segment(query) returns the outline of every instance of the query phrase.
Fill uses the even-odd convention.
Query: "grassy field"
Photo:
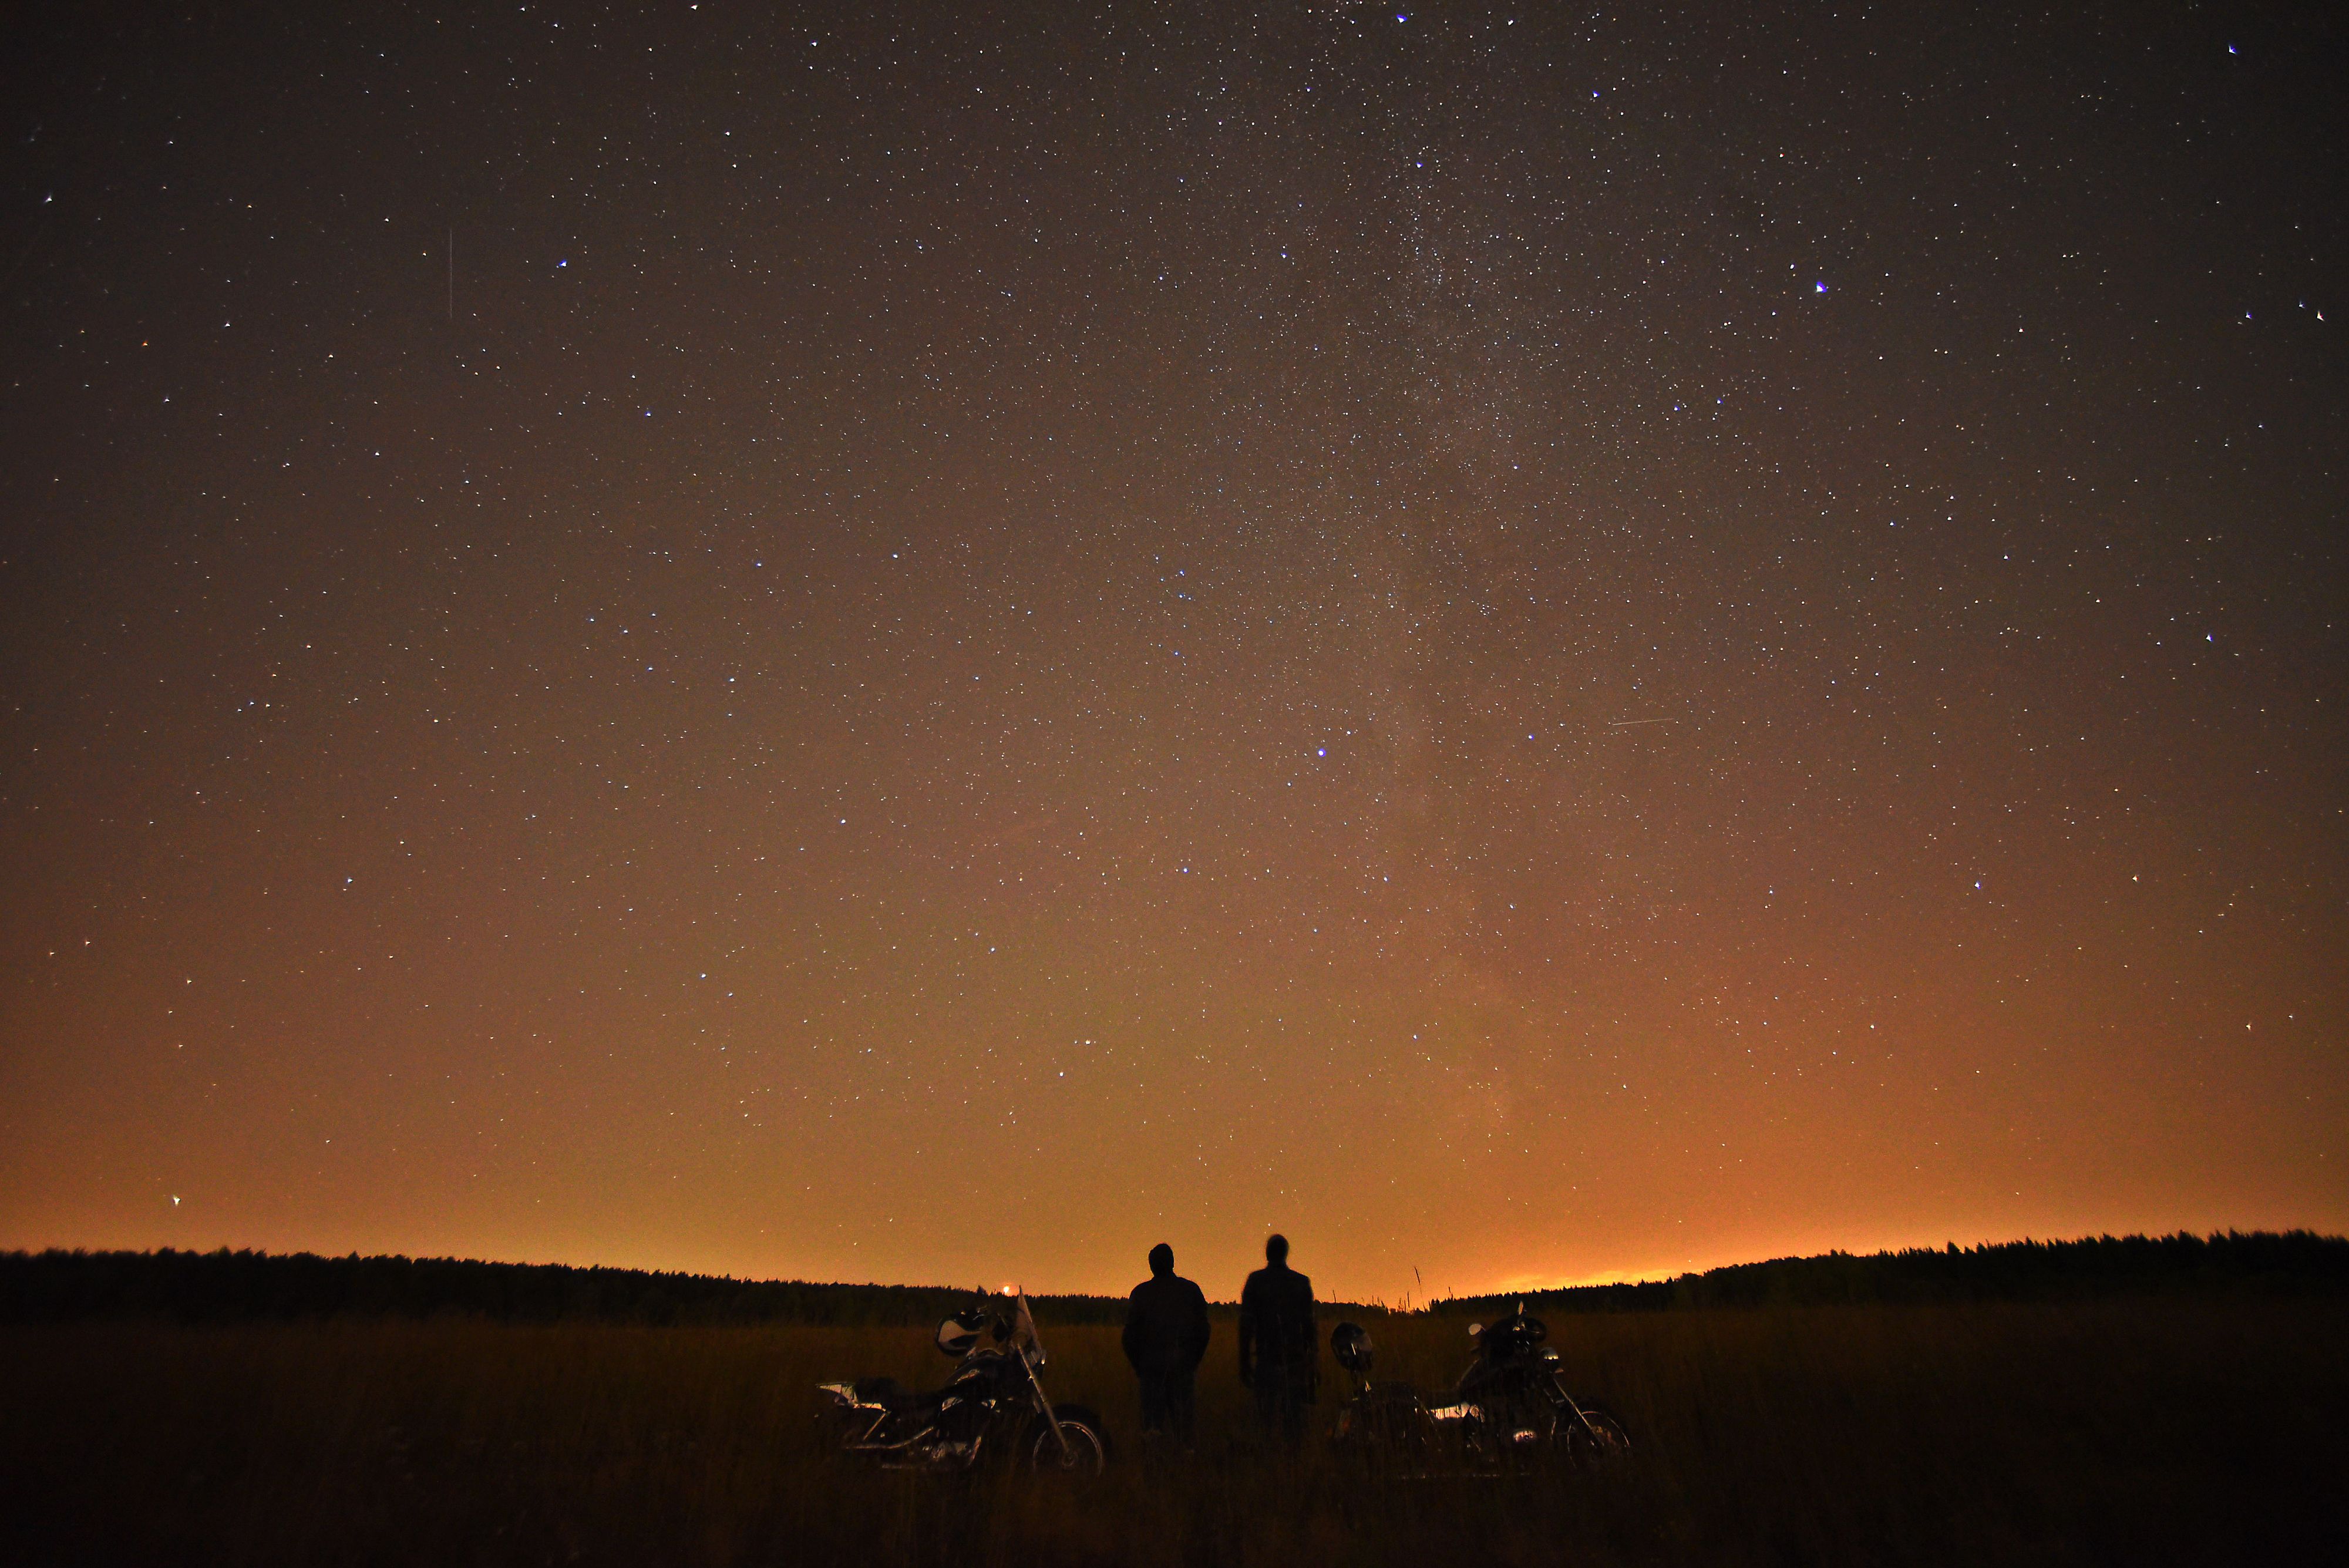
[[[1576,1315],[1552,1320],[1577,1390],[1616,1408],[1640,1447],[1611,1475],[1366,1486],[1317,1449],[1281,1463],[1256,1447],[1223,1324],[1201,1386],[1199,1451],[1173,1466],[1140,1462],[1134,1396],[1110,1328],[1044,1327],[1054,1397],[1095,1403],[1123,1446],[1111,1476],[1082,1490],[1022,1479],[961,1483],[865,1472],[816,1445],[814,1382],[883,1371],[928,1386],[947,1369],[920,1330],[496,1325],[458,1319],[193,1327],[89,1324],[0,1329],[0,1562],[303,1563],[817,1563],[1252,1564],[1373,1563],[2314,1563],[2349,1561],[2349,1316],[2337,1303],[2181,1298],[2054,1305],[1827,1308]],[[1456,1321],[1373,1319],[1383,1375],[1448,1382],[1466,1355]],[[1330,1367],[1318,1419],[1326,1430],[1339,1379]]]

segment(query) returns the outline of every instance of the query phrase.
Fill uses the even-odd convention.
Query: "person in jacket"
[[[1145,1433],[1170,1435],[1188,1448],[1195,1435],[1195,1375],[1209,1345],[1211,1331],[1203,1293],[1195,1283],[1174,1274],[1172,1247],[1161,1242],[1147,1255],[1152,1276],[1132,1291],[1123,1338],[1123,1353],[1140,1379],[1143,1427]]]
[[[1249,1274],[1243,1291],[1238,1335],[1240,1381],[1252,1390],[1265,1430],[1293,1448],[1302,1437],[1304,1407],[1313,1402],[1318,1390],[1319,1355],[1310,1279],[1288,1266],[1288,1242],[1277,1233],[1266,1242],[1267,1267]]]

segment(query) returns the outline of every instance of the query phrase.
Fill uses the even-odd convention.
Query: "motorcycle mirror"
[[[1468,1327],[1468,1334],[1471,1338],[1476,1337],[1482,1333],[1484,1324],[1473,1323]]]

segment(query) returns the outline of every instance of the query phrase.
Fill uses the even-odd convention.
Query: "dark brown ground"
[[[108,1324],[0,1329],[0,1563],[814,1563],[1311,1564],[1315,1563],[2312,1563],[2349,1561],[2349,1313],[2332,1302],[2167,1299],[2057,1305],[1841,1308],[1570,1316],[1552,1321],[1578,1390],[1617,1409],[1640,1448],[1615,1474],[1367,1486],[1315,1447],[1296,1464],[1274,1463],[1255,1446],[1224,1324],[1202,1380],[1200,1451],[1173,1469],[1144,1464],[1134,1438],[1135,1400],[1111,1329],[1045,1326],[1052,1394],[1102,1407],[1122,1446],[1111,1477],[1081,1490],[1023,1479],[963,1484],[870,1473],[824,1454],[814,1438],[815,1382],[880,1371],[927,1384],[947,1370],[921,1331],[499,1326],[461,1320],[183,1328]],[[1383,1376],[1448,1381],[1465,1356],[1458,1322],[1376,1320]],[[1317,1419],[1325,1429],[1338,1392],[1334,1367]]]

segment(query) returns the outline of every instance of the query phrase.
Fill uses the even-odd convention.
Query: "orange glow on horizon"
[[[1162,1241],[1212,1298],[1232,1300],[1277,1230],[1325,1298],[1395,1300],[1650,1277],[1781,1255],[2180,1229],[2349,1229],[2348,366],[2324,269],[2344,151],[2177,24],[2116,57],[2097,24],[2056,16],[2027,62],[1985,21],[1731,26],[1627,16],[1413,16],[1319,6],[1233,29],[1169,16],[841,18],[787,38],[762,15],[607,18],[594,47],[518,11],[449,27],[394,9],[340,18],[123,31],[58,13],[75,59],[27,101],[26,124],[83,125],[105,81],[155,84],[119,136],[30,140],[10,286],[25,327],[0,444],[13,528],[1,553],[0,1247],[248,1247],[628,1265],[750,1276],[1123,1293]],[[511,61],[512,94],[478,92],[480,60]],[[2005,62],[1953,95],[1946,61]]]

